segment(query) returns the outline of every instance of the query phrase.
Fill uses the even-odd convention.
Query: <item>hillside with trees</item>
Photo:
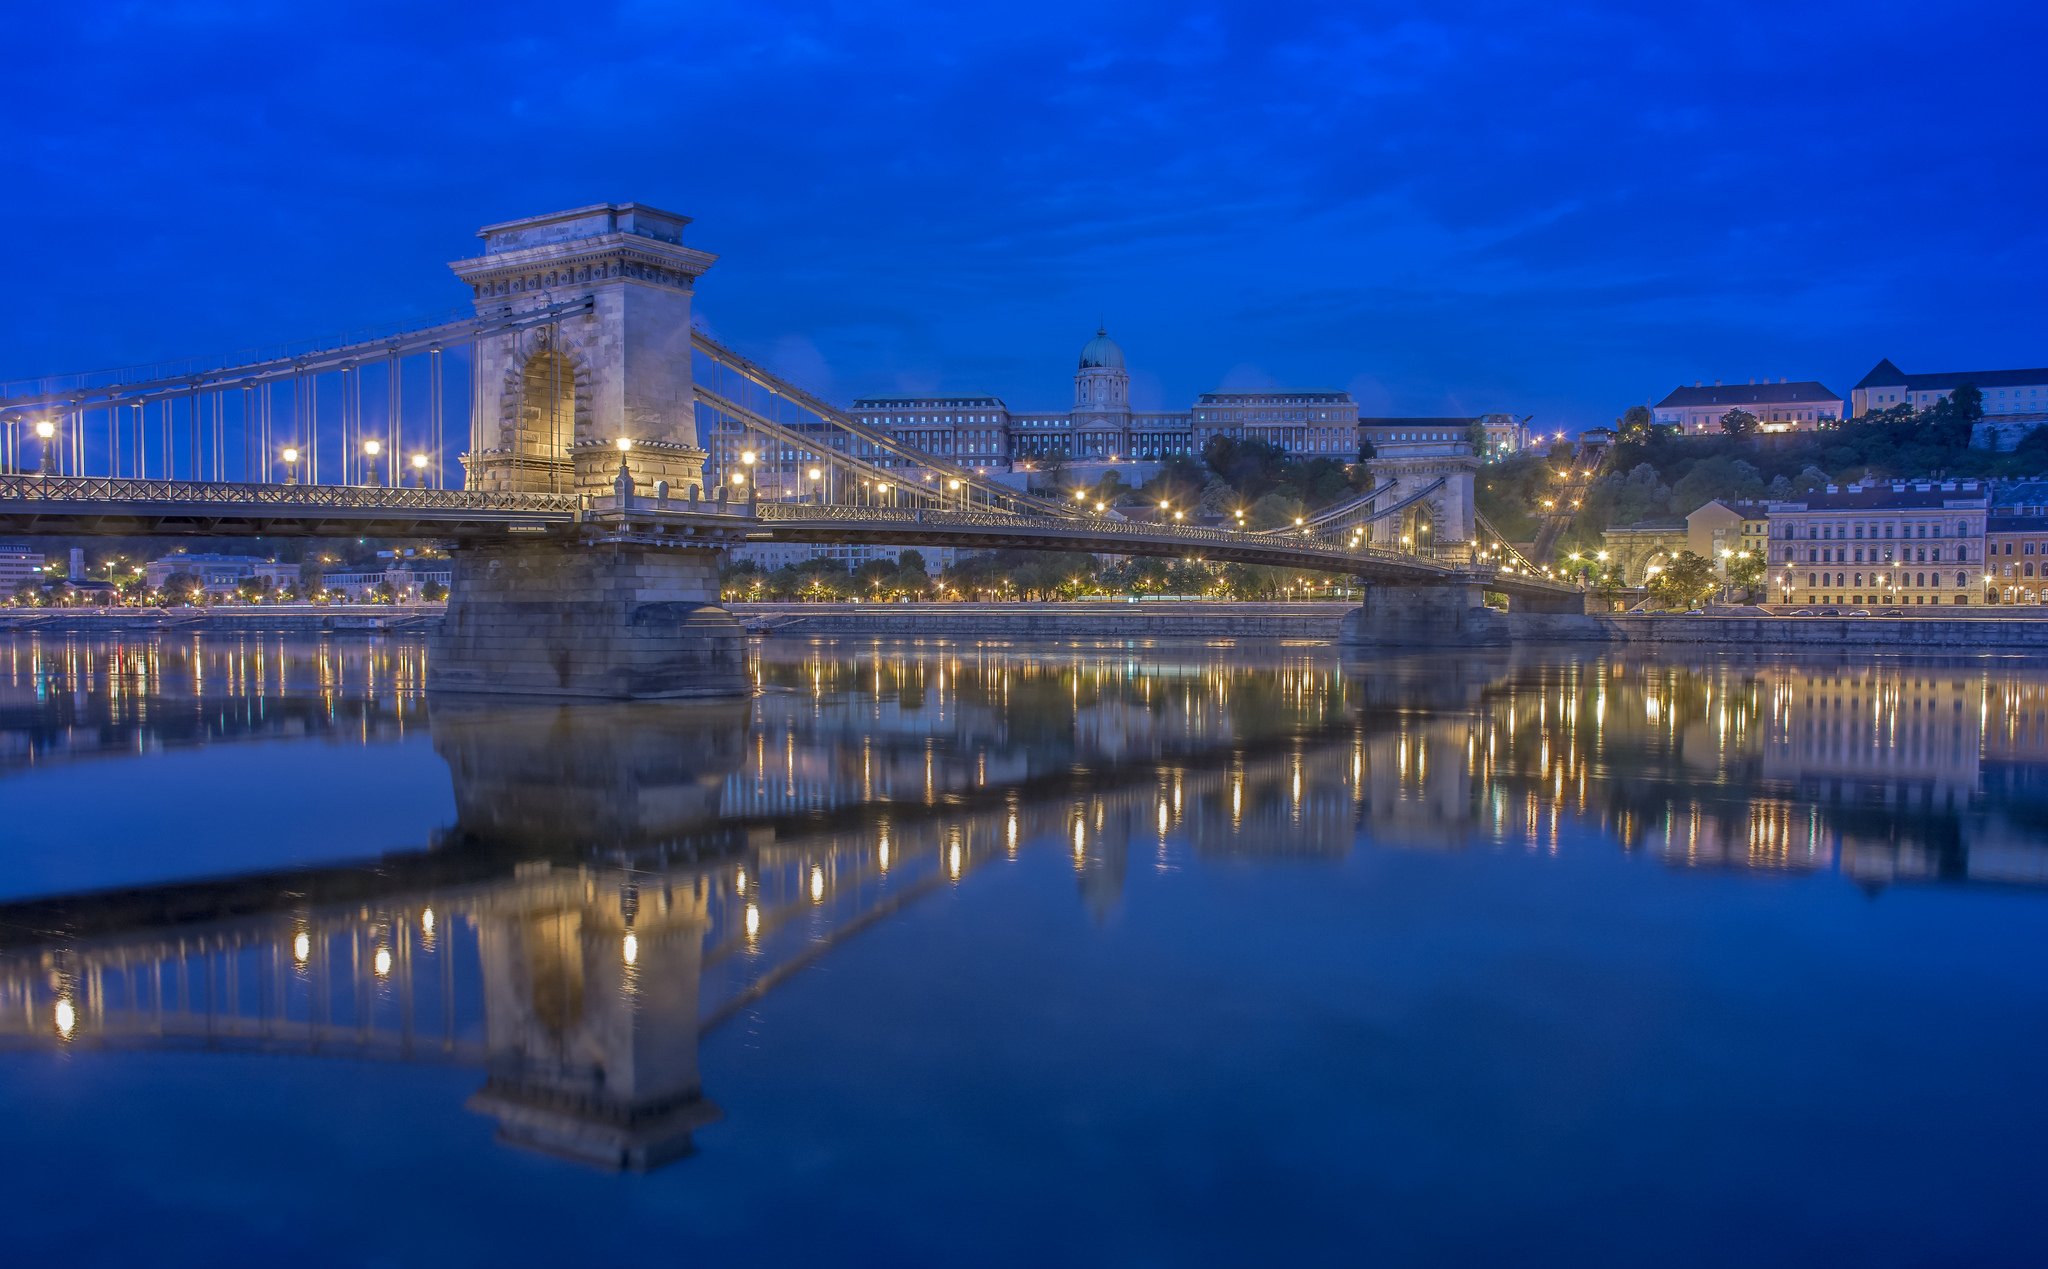
[[[1772,435],[1754,433],[1752,419],[1724,420],[1723,434],[1687,437],[1654,425],[1647,407],[1632,407],[1620,422],[1620,437],[1602,476],[1591,484],[1558,551],[1594,550],[1606,528],[1661,517],[1683,516],[1712,500],[1784,498],[1862,479],[1885,480],[2015,477],[2048,473],[2048,428],[2033,432],[2008,454],[1970,447],[1970,439],[1982,413],[1982,393],[1967,385],[1924,411],[1901,405],[1815,432]],[[1524,540],[1534,532],[1533,510],[1571,460],[1568,446],[1552,454],[1524,454],[1482,469],[1478,494],[1479,507],[1508,537]]]

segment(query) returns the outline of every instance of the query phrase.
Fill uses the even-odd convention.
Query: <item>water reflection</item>
[[[1919,880],[2041,884],[2048,876],[2040,813],[2048,761],[2048,669],[1982,661],[1941,666],[1480,656],[1403,658],[1361,665],[1293,649],[1277,660],[1223,650],[998,650],[768,646],[757,657],[755,698],[732,705],[423,704],[417,650],[402,644],[163,641],[131,645],[27,642],[4,650],[4,751],[17,779],[48,762],[300,731],[367,742],[425,724],[455,789],[456,821],[376,862],[22,901],[0,908],[0,1042],[76,1050],[191,1047],[461,1064],[481,1072],[471,1103],[509,1143],[618,1168],[651,1168],[689,1152],[693,1133],[719,1115],[698,1068],[698,1043],[859,931],[1029,852],[1057,854],[1072,869],[1078,902],[1106,917],[1136,869],[1172,870],[1218,860],[1338,861],[1360,849],[1624,849],[1683,867],[1836,871],[1868,887]]]
[[[0,772],[60,761],[129,755],[198,744],[314,736],[366,743],[403,735],[424,717],[424,647],[417,642],[293,636],[139,632],[127,635],[37,634],[0,637]]]

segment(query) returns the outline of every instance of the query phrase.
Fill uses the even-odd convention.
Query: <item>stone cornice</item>
[[[613,233],[561,243],[554,243],[451,262],[449,266],[458,277],[471,285],[477,299],[629,279],[685,291],[717,260],[714,254],[627,233]]]

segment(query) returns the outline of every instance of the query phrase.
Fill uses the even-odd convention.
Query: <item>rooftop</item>
[[[1780,381],[1776,383],[1753,383],[1745,385],[1706,385],[1680,386],[1657,404],[1657,408],[1681,408],[1719,405],[1732,409],[1751,405],[1818,404],[1840,404],[1842,399],[1818,381]]]
[[[858,398],[852,404],[853,409],[874,408],[926,408],[951,407],[1007,409],[1000,397],[981,395],[928,395],[924,396],[881,396]]]
[[[1824,491],[1770,501],[1773,511],[1826,510],[1894,510],[1989,507],[1990,488],[1981,481],[1900,482],[1872,485],[1828,486]]]
[[[1979,388],[2048,385],[2048,368],[2042,368],[1906,374],[1887,358],[1883,360],[1858,382],[1856,388],[1879,387],[1901,387],[1909,391],[1947,391],[1967,384]]]
[[[2015,532],[2048,533],[2048,516],[2036,514],[1993,514],[1987,519],[1987,533]]]
[[[2048,479],[2030,479],[2006,480],[1997,482],[1994,502],[2000,507],[2026,505],[2033,506],[2048,505]]]
[[[1350,402],[1349,393],[1324,389],[1271,389],[1273,390],[1237,392],[1213,391],[1201,393],[1196,400],[1198,404],[1274,403],[1291,401],[1312,400],[1336,403]]]

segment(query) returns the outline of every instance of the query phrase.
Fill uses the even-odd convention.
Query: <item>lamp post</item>
[[[377,485],[376,461],[382,453],[382,443],[374,438],[363,442],[362,449],[364,455],[369,460],[365,468],[365,484],[372,486]]]
[[[410,465],[413,473],[416,487],[426,488],[426,472],[429,460],[427,455],[423,453],[414,453],[410,459]]]
[[[736,476],[735,483],[747,490],[747,495],[750,501],[757,499],[759,485],[753,469],[758,460],[757,452],[750,449],[742,452],[740,459],[743,468]]]
[[[41,475],[45,477],[52,474],[55,454],[54,440],[56,429],[55,423],[48,419],[40,419],[35,425],[35,431],[39,441],[39,470]]]
[[[281,451],[281,456],[286,466],[286,484],[295,486],[298,482],[298,463],[300,459],[300,450],[295,446],[287,446]]]

